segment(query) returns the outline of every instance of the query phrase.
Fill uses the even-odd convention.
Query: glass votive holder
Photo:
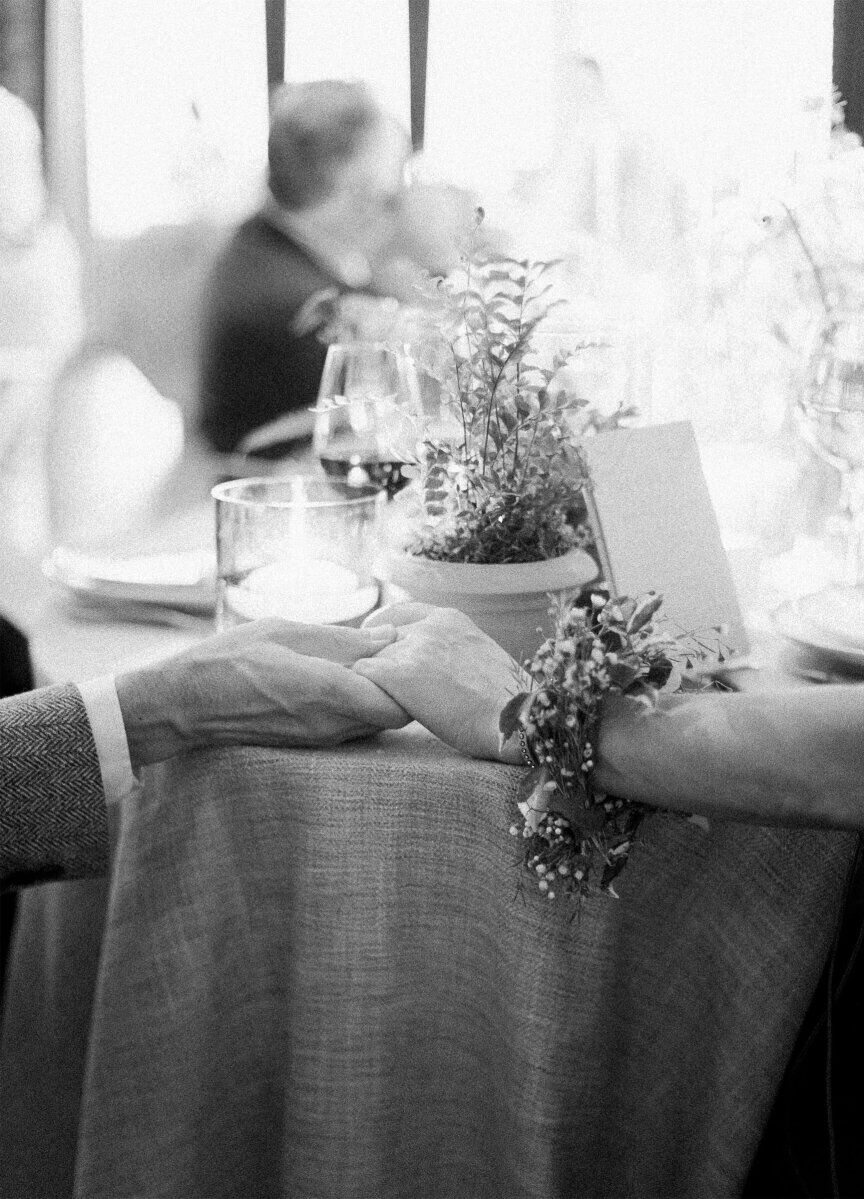
[[[212,491],[216,509],[217,566],[217,626],[223,630],[247,621],[268,617],[278,617],[306,623],[358,625],[379,602],[379,584],[374,576],[377,536],[377,519],[382,494],[377,488],[353,489],[349,496],[319,478],[298,475],[284,478],[247,478],[220,483]]]

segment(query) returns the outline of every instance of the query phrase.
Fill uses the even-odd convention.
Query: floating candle
[[[269,617],[278,617],[306,623],[329,624],[359,622],[378,603],[379,587],[374,581],[363,586],[357,573],[335,562],[312,558],[299,557],[288,561],[273,563],[253,569],[239,582],[223,582],[221,599],[221,620],[227,624]]]

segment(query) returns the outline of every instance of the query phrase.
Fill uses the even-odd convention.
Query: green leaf
[[[663,688],[672,674],[673,668],[673,664],[668,658],[659,658],[652,661],[644,680],[647,685],[659,689]]]
[[[647,598],[639,602],[633,614],[627,622],[627,630],[631,633],[636,632],[647,624],[662,605],[663,599],[662,594],[649,593]]]
[[[600,832],[604,827],[606,815],[601,806],[585,808],[581,806],[576,813],[567,812],[568,818],[577,830],[577,839],[581,839],[579,832],[589,833],[594,832]]]
[[[563,259],[559,258],[545,260],[538,260],[529,265],[529,273],[538,278],[549,270],[562,264]]]
[[[499,731],[505,743],[520,728],[520,719],[522,712],[530,698],[530,694],[526,692],[520,692],[512,697],[501,711],[499,718]]]
[[[501,267],[493,267],[487,268],[484,272],[485,278],[490,281],[514,283],[512,271],[503,266]],[[511,260],[502,260],[506,262]]]
[[[518,801],[531,802],[535,795],[542,795],[545,783],[549,781],[549,775],[545,767],[534,767],[520,779],[517,792]]]
[[[624,661],[620,661],[608,666],[608,675],[613,685],[619,688],[623,691],[633,684],[639,676],[640,672],[639,667]]]

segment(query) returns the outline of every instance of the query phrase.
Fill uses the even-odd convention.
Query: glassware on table
[[[836,314],[827,321],[819,332],[814,349],[809,359],[804,387],[798,405],[799,426],[805,439],[819,457],[839,471],[841,481],[839,503],[844,541],[843,583],[864,587],[864,313],[846,316]]]
[[[253,619],[275,616],[308,623],[331,624],[358,624],[379,602],[379,586],[374,576],[377,516],[381,501],[380,489],[370,486],[353,488],[350,496],[319,478],[299,475],[282,479],[270,477],[242,479],[218,484],[212,492],[216,507],[217,563],[217,624],[222,630]]]
[[[320,384],[312,447],[323,469],[335,485],[349,493],[370,486],[383,490],[390,500],[411,480],[417,457],[417,443],[421,440],[420,423],[421,408],[419,383],[414,363],[406,348],[385,342],[359,342],[333,343],[328,350]]]

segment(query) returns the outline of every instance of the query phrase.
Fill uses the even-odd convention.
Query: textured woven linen
[[[653,816],[620,884],[621,899],[592,902],[577,922],[533,891],[516,896],[518,844],[507,834],[520,770],[459,758],[428,736],[411,729],[329,752],[225,751],[194,756],[151,774],[141,803],[125,811],[107,909],[80,1107],[75,1195],[218,1199],[222,1196],[465,1199],[577,1196],[731,1196],[739,1192],[794,1039],[827,954],[854,838],[848,834],[716,824],[709,834],[678,817]]]

